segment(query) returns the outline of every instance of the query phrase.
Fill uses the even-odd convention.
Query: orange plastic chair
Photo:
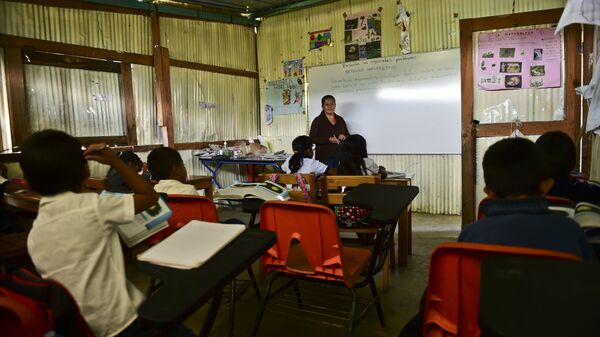
[[[274,282],[278,277],[283,276],[294,279],[301,279],[331,283],[348,288],[352,294],[352,309],[348,326],[348,336],[351,336],[355,322],[361,318],[356,315],[356,306],[357,295],[355,289],[366,285],[370,285],[373,297],[361,314],[362,316],[372,305],[376,306],[382,327],[385,327],[383,313],[375,285],[371,274],[363,275],[364,279],[359,280],[363,271],[367,269],[371,254],[369,249],[341,246],[335,215],[329,208],[322,205],[290,201],[268,201],[263,204],[260,211],[260,219],[261,229],[277,232],[277,243],[261,258],[262,266],[264,271],[272,274],[267,286],[262,304],[255,323],[252,336],[256,336],[261,319],[267,304],[270,299],[270,292]],[[297,286],[297,282],[289,285]]]
[[[496,245],[469,243],[445,243],[440,245],[433,251],[430,262],[429,281],[426,293],[423,334],[424,337],[479,337],[481,333],[478,321],[480,285],[480,271],[483,258],[490,255],[514,255],[580,261],[580,257],[569,253],[538,249]]]

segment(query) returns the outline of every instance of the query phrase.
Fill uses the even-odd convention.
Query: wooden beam
[[[149,16],[150,12],[147,10],[143,10],[139,9],[129,8],[92,3],[84,1],[64,0],[15,0],[18,2],[29,3],[49,7],[57,7],[64,8],[81,9],[126,14],[132,14],[136,15]]]
[[[122,87],[124,110],[125,123],[127,135],[127,141],[129,145],[137,145],[137,139],[136,116],[134,96],[132,79],[131,64],[127,63],[121,63],[121,73]]]
[[[564,88],[565,104],[564,108],[565,114],[565,118],[568,124],[567,130],[562,130],[570,135],[572,139],[578,139],[581,120],[581,96],[576,95],[575,88],[581,86],[581,52],[579,49],[581,45],[581,25],[568,25],[563,30],[564,37],[565,73],[565,81]]]
[[[94,136],[90,137],[75,137],[85,146],[96,143],[105,143],[110,146],[121,145],[127,145],[128,140],[126,136]]]
[[[258,72],[224,67],[204,64],[200,63],[190,62],[181,60],[171,59],[171,66],[198,70],[224,74],[228,75],[246,77],[258,79]]]
[[[589,25],[584,25],[583,57],[583,83],[586,84],[590,83],[593,73],[594,59],[594,46],[595,26]],[[582,161],[581,170],[585,175],[589,177],[591,168],[592,154],[592,133],[586,133],[585,130],[587,126],[587,116],[589,112],[589,105],[587,101],[583,101],[583,105],[582,118],[583,118],[582,123],[583,126],[579,134],[581,138],[582,154]]]
[[[472,23],[472,32],[499,29],[545,24],[555,24],[559,21],[563,11],[563,8],[558,8],[554,9],[521,13],[517,13],[506,15],[484,17],[473,19],[469,19]]]
[[[116,73],[120,73],[121,68],[120,63],[112,61],[108,61],[78,57],[76,56],[53,54],[34,51],[30,51],[23,49],[23,62],[27,64],[32,64],[67,68]]]
[[[11,129],[12,139],[13,145],[21,145],[23,141],[27,138],[30,132],[27,98],[26,93],[21,49],[17,47],[5,47],[4,51],[6,82],[7,86],[8,106]]]
[[[158,116],[157,117],[158,123],[162,128],[163,142],[165,146],[172,146],[174,143],[171,92],[170,79],[169,58],[168,49],[160,46],[154,46],[154,67],[156,83],[157,111]]]
[[[220,140],[216,141],[199,142],[183,143],[176,143],[173,147],[178,150],[182,150],[199,149],[208,148],[210,144],[212,144],[223,145],[224,141],[225,140]],[[227,143],[231,145],[232,146],[238,142],[243,142],[247,145],[249,140],[245,139],[236,139],[234,140],[227,140]],[[259,140],[255,140],[256,143]]]
[[[152,56],[134,53],[120,52],[110,50],[71,44],[42,40],[22,37],[4,34],[0,34],[0,46],[9,47],[16,47],[34,51],[38,51],[63,55],[77,56],[106,61],[106,60],[122,62],[127,62],[135,64],[141,64],[150,66],[153,65]]]
[[[461,64],[461,127],[462,133],[461,138],[462,156],[461,154],[462,172],[462,227],[474,221],[475,217],[475,157],[476,159],[475,134],[473,124],[473,76],[472,72],[473,66],[473,43],[472,39],[473,27],[473,20],[469,19],[465,20],[460,20],[460,42]]]
[[[152,40],[152,44],[153,48],[157,46],[161,46],[160,35],[160,26],[159,17],[157,13],[156,12],[152,12],[151,17],[151,22]]]
[[[563,121],[540,121],[538,122],[522,122],[521,132],[527,135],[540,135],[549,131],[562,131],[572,136],[572,127],[571,122]],[[514,123],[494,123],[490,124],[478,124],[476,127],[476,131],[477,137],[496,137],[500,135],[510,135],[515,129]]]

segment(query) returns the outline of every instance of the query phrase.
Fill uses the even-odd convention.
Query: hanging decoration
[[[283,67],[284,77],[300,76],[301,78],[304,74],[304,69],[303,62],[304,58],[300,58],[302,59],[297,59],[293,60],[283,61]]]
[[[410,14],[403,5],[401,1],[397,0],[397,14],[395,19],[395,23],[400,29],[400,46],[402,54],[411,54],[410,39],[409,29],[410,19]]]

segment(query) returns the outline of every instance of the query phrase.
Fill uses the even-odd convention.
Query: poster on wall
[[[323,30],[308,33],[309,37],[309,51],[318,50],[323,47],[332,45],[332,37],[331,28]]]
[[[479,34],[477,44],[476,78],[478,88],[484,90],[499,90],[529,88],[549,88],[561,86],[561,35],[554,35],[554,28],[546,29],[532,29],[514,30]]]
[[[377,58],[381,57],[381,7],[377,11],[353,14],[349,15],[344,14],[344,25],[345,57],[345,62]]]
[[[284,77],[301,76],[305,75],[304,74],[303,58],[299,59],[292,60],[284,61],[283,60],[283,65]]]
[[[272,108],[272,115],[291,114],[305,113],[304,100],[304,82],[303,77],[296,76],[294,77],[289,77],[284,79],[267,82],[265,90],[266,96],[266,104]]]

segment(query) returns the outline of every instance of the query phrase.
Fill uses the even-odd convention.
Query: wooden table
[[[407,266],[408,255],[412,255],[412,216],[411,205],[409,204],[403,211],[398,220],[398,231],[397,238],[398,242],[397,247],[398,252],[396,260],[395,256],[395,252],[391,251],[390,253],[391,267],[400,266]],[[407,186],[411,186],[411,178],[388,178],[384,179],[383,178],[381,183],[386,185]]]
[[[27,190],[20,190],[20,191],[5,193],[4,196],[4,204],[21,209],[37,213],[39,208],[39,204],[41,197],[41,195],[35,192]]]

